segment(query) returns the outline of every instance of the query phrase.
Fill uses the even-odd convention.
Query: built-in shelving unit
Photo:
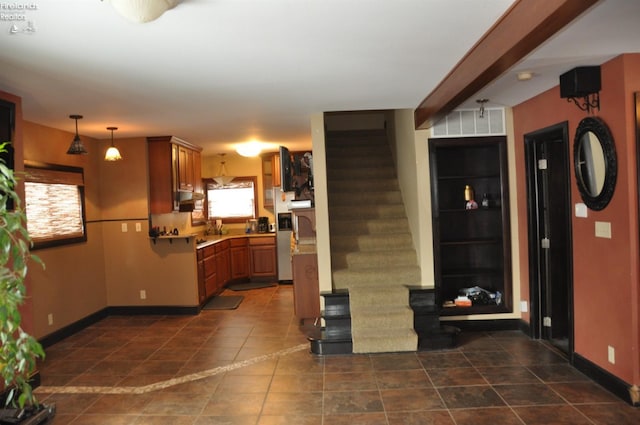
[[[506,137],[486,137],[485,138],[429,139],[432,201],[432,214],[434,237],[434,260],[437,302],[443,315],[461,315],[511,312],[511,267]],[[499,302],[490,301],[486,304],[476,299],[471,307],[449,306],[460,294],[462,289],[478,286],[499,297]],[[472,189],[477,207],[465,199],[467,186]]]

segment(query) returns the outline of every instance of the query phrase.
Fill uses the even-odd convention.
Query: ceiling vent
[[[479,117],[478,109],[465,109],[455,110],[435,124],[432,128],[432,137],[470,137],[483,136],[506,135],[505,122],[505,113],[504,108],[485,108],[484,113],[482,118]]]

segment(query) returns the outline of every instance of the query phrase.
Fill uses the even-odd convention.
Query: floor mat
[[[236,309],[240,304],[244,298],[243,296],[215,296],[204,305],[203,310],[221,310]]]
[[[269,287],[276,286],[277,284],[273,282],[251,282],[247,283],[233,284],[226,287],[229,289],[235,291],[242,291],[247,290],[264,288]]]

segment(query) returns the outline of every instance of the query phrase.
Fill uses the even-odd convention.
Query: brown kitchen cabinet
[[[262,155],[262,173],[263,195],[263,204],[264,208],[273,211],[274,206],[273,191],[273,187],[280,187],[280,172],[279,153],[267,153]]]
[[[248,238],[235,238],[230,240],[230,249],[231,271],[231,280],[244,280],[248,279],[250,275],[249,254]]]
[[[317,257],[316,252],[305,254],[294,254],[292,257],[292,271],[294,299],[294,312],[296,317],[302,321],[310,319],[314,320],[320,316],[318,268]]]
[[[206,292],[205,278],[204,259],[204,248],[197,250],[197,268],[198,290],[198,301],[201,305],[207,299]]]
[[[204,298],[208,298],[217,293],[217,281],[216,268],[215,251],[214,246],[208,246],[200,250],[202,253],[203,274]]]
[[[179,192],[193,192],[199,186],[201,191],[200,153],[203,149],[174,136],[147,137],[150,184],[149,201],[151,214],[160,214],[169,213],[180,210]]]
[[[231,274],[230,263],[230,240],[225,240],[214,245],[215,249],[216,278],[217,276],[216,284],[217,292],[222,292],[227,283],[229,282]]]
[[[264,237],[253,237],[249,238],[249,249],[251,273],[251,278],[275,278],[277,275],[277,259],[275,237],[271,236],[266,236]]]

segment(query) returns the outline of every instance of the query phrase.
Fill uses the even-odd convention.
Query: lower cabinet
[[[277,263],[275,237],[270,236],[262,237],[233,237],[196,250],[198,278],[198,295],[199,303],[203,304],[209,298],[222,292],[227,284],[232,281],[247,281],[254,278],[259,279],[266,279],[277,278]]]
[[[230,267],[230,244],[228,240],[226,240],[214,245],[215,249],[216,278],[216,286],[217,292],[222,292],[225,286],[230,279],[231,274]]]
[[[206,298],[207,298],[215,294],[217,290],[216,278],[216,274],[215,251],[213,246],[210,246],[203,249],[204,253],[203,265],[204,267],[204,280],[205,294]]]
[[[294,299],[294,312],[296,317],[301,320],[318,318],[320,315],[318,269],[317,256],[314,252],[307,254],[296,254],[292,256],[292,271]]]
[[[198,301],[201,305],[207,299],[205,282],[204,259],[204,248],[197,250],[197,268],[198,290]]]
[[[230,239],[230,249],[231,271],[231,280],[239,280],[248,279],[250,275],[249,254],[249,250],[247,238]]]
[[[249,238],[249,247],[251,274],[252,278],[256,277],[261,278],[273,278],[277,277],[277,255],[276,250],[275,237],[256,237],[252,238]]]

